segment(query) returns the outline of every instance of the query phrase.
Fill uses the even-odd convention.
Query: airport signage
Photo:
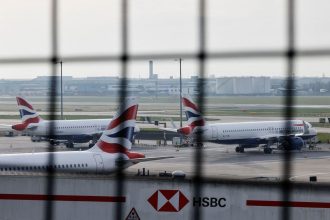
[[[158,190],[150,196],[148,200],[148,201],[156,211],[161,212],[178,212],[183,208],[186,206],[189,201],[187,198],[181,191],[177,190]]]
[[[179,190],[158,190],[152,194],[148,199],[148,201],[155,210],[159,212],[178,212],[186,206],[189,202],[186,196]],[[228,200],[224,197],[211,197],[205,196],[203,197],[193,197],[191,202],[193,207],[210,208],[226,208],[228,204],[227,205]]]
[[[140,220],[140,218],[136,210],[134,209],[136,208],[132,208],[125,220]]]
[[[222,197],[223,198],[209,197],[197,197],[199,198],[194,197],[193,200],[193,206],[196,207],[218,207],[222,208],[226,207],[226,202],[227,202],[226,198]]]

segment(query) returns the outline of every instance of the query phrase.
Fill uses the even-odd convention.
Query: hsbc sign
[[[154,209],[159,212],[178,212],[186,206],[189,202],[186,196],[179,190],[158,190],[152,194],[147,200]],[[209,197],[193,197],[191,203],[193,207],[212,208],[226,208],[228,204],[226,197]]]
[[[177,212],[181,210],[189,201],[186,197],[181,191],[177,190],[158,190],[150,196],[148,200],[148,201],[154,208],[156,210],[159,212]]]

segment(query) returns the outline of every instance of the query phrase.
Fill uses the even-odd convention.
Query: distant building
[[[220,78],[216,78],[216,87],[215,94],[220,95],[269,95],[271,92],[270,77],[224,77]]]
[[[285,78],[255,77],[212,77],[203,79],[205,95],[285,95],[286,82]],[[64,95],[109,96],[116,96],[121,89],[121,79],[118,77],[98,77],[76,78],[69,76],[64,76],[63,83]],[[153,74],[152,66],[150,70],[149,78],[141,78],[137,79],[131,78],[127,80],[126,89],[129,95],[154,96],[179,96],[179,79],[175,78],[161,79],[157,78],[157,74]],[[10,95],[14,96],[19,95],[44,96],[50,94],[50,80],[53,78],[49,76],[40,76],[31,80],[0,80],[0,89],[1,95]],[[295,79],[295,95],[321,95],[325,96],[330,94],[330,78],[326,77],[300,77]],[[196,75],[191,77],[182,79],[182,93],[192,95],[198,94],[200,88],[198,86],[199,79]],[[59,79],[57,76],[57,94],[59,94],[60,88]]]

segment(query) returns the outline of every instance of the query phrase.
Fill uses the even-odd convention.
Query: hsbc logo
[[[189,201],[186,197],[181,191],[177,190],[158,190],[150,196],[148,200],[149,203],[153,206],[156,211],[161,212],[177,212],[181,210]]]

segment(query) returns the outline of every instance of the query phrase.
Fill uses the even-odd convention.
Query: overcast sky
[[[271,49],[282,50],[286,45],[286,0],[208,0],[207,47],[210,52],[261,50],[267,50]],[[195,53],[198,47],[198,28],[197,24],[198,0],[130,0],[129,5],[129,50],[131,54],[166,53]],[[61,0],[59,4],[59,51],[61,56],[88,55],[116,55],[120,53],[120,0]],[[42,0],[2,0],[0,8],[0,58],[17,57],[37,57],[50,55],[50,1]],[[297,0],[297,47],[305,49],[315,48],[320,49],[330,48],[330,0]],[[224,76],[239,76],[256,75],[279,76],[285,74],[285,59],[269,59],[211,60],[207,62],[207,75]],[[63,74],[76,77],[97,76],[116,76],[120,74],[119,63],[112,62],[96,63],[67,63],[64,59]],[[20,65],[0,65],[0,78],[4,79],[23,78],[33,78],[37,76],[50,74],[50,66],[38,64]],[[296,71],[297,76],[330,76],[330,57],[328,58],[298,59]],[[159,61],[154,59],[154,72],[159,74],[162,79],[171,76],[178,77],[178,63],[173,59]],[[129,76],[134,77],[148,77],[148,60],[144,61],[131,62],[129,66]],[[196,60],[183,60],[183,77],[189,77],[198,73]]]

